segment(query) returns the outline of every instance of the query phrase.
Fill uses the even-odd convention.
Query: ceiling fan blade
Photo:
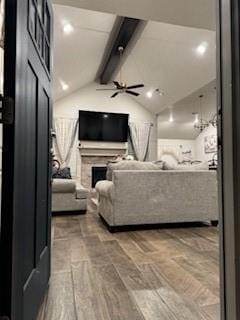
[[[121,84],[117,81],[113,81],[114,84],[117,88],[118,89],[122,88]]]
[[[110,89],[102,89],[98,88],[100,89],[96,89],[96,91],[113,91],[118,90],[116,88]]]
[[[118,92],[114,93],[111,97],[111,98],[115,98],[119,93],[120,92]]]
[[[127,89],[135,89],[144,87],[144,84],[140,84],[136,85],[128,86]]]
[[[139,96],[140,94],[136,92],[132,91],[126,90],[126,94],[127,93],[134,96]]]

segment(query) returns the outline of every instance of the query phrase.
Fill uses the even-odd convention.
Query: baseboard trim
[[[112,226],[108,224],[108,223],[101,214],[100,212],[99,215],[104,225],[106,226],[110,233],[123,232],[133,231],[142,230],[165,229],[184,228],[203,227],[207,227],[211,226],[208,223],[204,222],[190,222],[172,223],[168,223],[148,224],[132,225]],[[213,222],[218,223],[218,220]]]
[[[85,215],[87,211],[88,210],[79,210],[75,211],[55,211],[53,212],[52,210],[52,216],[63,216],[67,215],[65,216],[70,215]]]

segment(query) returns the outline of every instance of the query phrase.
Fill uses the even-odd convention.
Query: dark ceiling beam
[[[106,49],[105,56],[101,67],[100,78],[100,84],[108,84],[112,80],[114,73],[115,75],[116,70],[119,66],[119,51],[118,49],[120,46],[124,48],[125,52],[130,43],[133,39],[136,32],[142,21],[142,20],[138,19],[123,17],[118,17],[116,21]]]

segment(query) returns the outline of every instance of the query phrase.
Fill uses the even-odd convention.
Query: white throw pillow
[[[109,163],[107,167],[107,180],[112,180],[112,172],[116,170],[162,170],[162,162],[146,162],[133,160],[129,161],[127,160],[123,160],[116,163]]]

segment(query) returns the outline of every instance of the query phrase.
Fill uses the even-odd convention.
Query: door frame
[[[218,89],[218,118],[219,128],[218,132],[219,150],[219,176],[220,186],[219,190],[220,198],[220,221],[221,269],[221,320],[240,320],[240,279],[240,236],[239,232],[240,228],[240,180],[237,178],[240,177],[240,40],[239,36],[240,32],[240,16],[239,12],[240,6],[237,0],[219,0],[217,3],[217,65],[218,79],[217,83]],[[11,223],[10,216],[8,223]],[[11,251],[5,248],[7,252]]]
[[[221,259],[221,320],[240,320],[240,232],[240,169],[240,40],[239,36],[240,26],[239,0],[219,0],[217,3],[217,47],[218,97],[218,110],[219,130],[218,134],[219,144],[219,157],[220,163],[219,177],[220,185],[220,198]]]

